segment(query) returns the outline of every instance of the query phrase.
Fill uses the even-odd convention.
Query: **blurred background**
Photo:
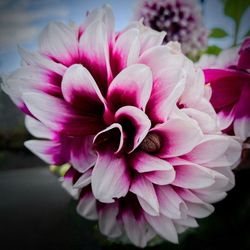
[[[61,187],[57,177],[49,171],[48,166],[24,148],[23,142],[30,138],[24,127],[24,117],[0,88],[0,230],[1,250],[14,249],[22,250],[35,249],[121,249],[118,245],[107,243],[103,237],[98,234],[95,223],[84,220],[75,213],[75,203]],[[139,1],[131,0],[122,1],[112,0],[76,0],[72,1],[62,0],[0,0],[0,81],[20,66],[20,58],[17,51],[17,45],[34,51],[37,47],[37,40],[41,31],[49,21],[56,20],[62,21],[67,23],[72,22],[81,23],[87,11],[107,3],[112,5],[116,20],[116,30],[122,30],[128,23],[136,18],[135,11]],[[250,249],[250,169],[244,169],[236,172],[236,187],[231,191],[226,199],[216,205],[215,212],[208,218],[199,220],[200,227],[182,236],[180,245],[164,244],[150,249],[200,249],[204,250],[228,248],[233,249]],[[221,49],[226,49],[239,44],[245,36],[250,35],[250,10],[248,1],[241,0],[235,1],[232,7],[243,17],[239,20],[225,10],[225,0],[208,0],[206,1],[197,1],[202,10],[202,20],[208,31],[208,45],[205,52],[212,54],[218,54]],[[136,249],[137,248],[125,245],[122,249]]]

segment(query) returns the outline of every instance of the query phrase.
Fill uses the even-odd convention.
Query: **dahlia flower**
[[[174,41],[178,41],[182,45],[182,50],[185,54],[193,57],[197,56],[200,51],[206,48],[208,31],[204,26],[202,20],[201,10],[197,0],[162,0],[158,1],[154,0],[142,0],[137,7],[135,15],[136,19],[142,18],[145,25],[150,27],[155,30],[160,31],[166,31],[167,33],[164,39],[164,42]]]
[[[35,53],[20,50],[23,61],[22,67],[5,80],[3,87],[5,91],[26,115],[26,125],[31,134],[39,139],[25,142],[25,146],[48,163],[57,164],[70,163],[71,167],[65,175],[64,187],[79,201],[77,208],[78,213],[88,219],[98,220],[100,231],[110,238],[126,239],[137,246],[144,247],[158,235],[174,243],[178,242],[178,234],[191,227],[197,227],[196,218],[204,218],[214,211],[214,207],[210,204],[224,198],[227,192],[234,184],[234,177],[231,168],[240,157],[241,145],[233,138],[221,133],[216,120],[217,116],[209,100],[209,86],[204,86],[204,73],[182,54],[179,44],[175,42],[161,45],[165,34],[154,31],[135,21],[120,33],[114,33],[114,18],[110,6],[90,11],[84,23],[78,27],[73,27],[60,23],[53,23],[46,27],[41,36],[39,50]]]
[[[217,57],[210,57],[208,65],[205,62],[208,57],[202,58],[200,64],[204,69],[206,80],[210,85],[212,89],[212,93],[211,102],[219,116],[221,129],[226,133],[238,136],[242,141],[246,141],[250,136],[250,111],[249,107],[250,93],[250,37],[245,39],[240,48],[233,48],[225,51]]]

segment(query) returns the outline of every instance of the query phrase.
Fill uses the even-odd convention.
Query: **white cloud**
[[[2,0],[0,6],[0,52],[5,52],[11,50],[17,46],[18,44],[22,44],[33,40],[37,35],[40,31],[39,22],[45,21],[49,18],[60,18],[68,16],[68,11],[66,7],[56,1],[40,1],[22,0],[16,1],[14,5],[10,3],[14,1]]]

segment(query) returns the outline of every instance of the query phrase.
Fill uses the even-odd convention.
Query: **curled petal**
[[[126,138],[130,141],[134,140],[133,141],[133,145],[132,143],[130,150],[129,148],[129,153],[130,153],[136,149],[145,137],[147,134],[151,126],[151,123],[149,119],[145,113],[139,109],[135,107],[131,106],[125,106],[121,108],[116,112],[115,117],[116,121],[122,125],[125,132],[126,133],[127,131],[127,136],[134,132],[133,138]]]
[[[91,181],[92,169],[90,169],[88,170],[80,176],[78,180],[74,183],[73,188],[76,188],[81,189],[89,185]]]

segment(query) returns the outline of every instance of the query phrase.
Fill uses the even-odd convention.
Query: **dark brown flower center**
[[[159,135],[155,133],[149,133],[144,139],[140,145],[140,148],[144,151],[150,153],[155,153],[159,151],[161,147],[161,140]]]

